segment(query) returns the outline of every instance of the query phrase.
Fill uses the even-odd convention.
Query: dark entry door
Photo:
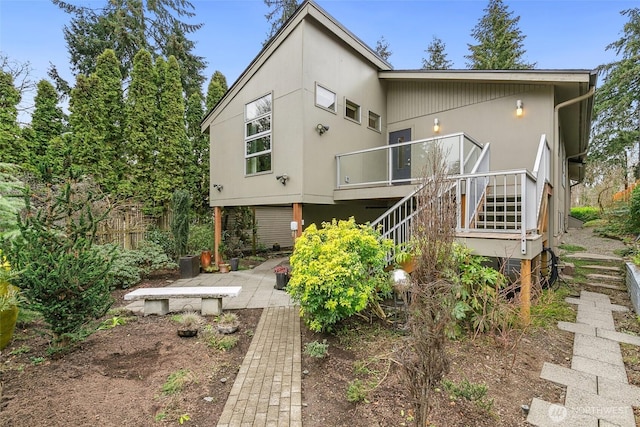
[[[411,145],[406,145],[392,149],[392,179],[394,183],[399,180],[409,180],[411,177]],[[402,129],[404,130],[395,131],[389,133],[389,145],[399,144],[405,142],[411,141],[411,129]]]

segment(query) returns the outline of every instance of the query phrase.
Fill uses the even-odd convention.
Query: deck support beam
[[[532,265],[532,260],[528,259],[521,259],[521,270],[520,268],[521,275],[520,279],[521,283],[520,298],[520,314],[523,325],[529,325],[530,321],[531,292],[532,274],[531,263]]]
[[[222,211],[221,207],[217,206],[214,209],[214,257],[216,266],[222,263],[222,255],[219,251],[219,247],[222,241]]]

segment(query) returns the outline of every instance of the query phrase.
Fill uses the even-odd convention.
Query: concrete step
[[[621,283],[625,280],[622,276],[618,276],[605,274],[591,273],[592,274],[587,274],[587,278],[594,281],[599,281],[611,283]]]

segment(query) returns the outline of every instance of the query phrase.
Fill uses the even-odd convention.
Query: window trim
[[[352,122],[359,124],[361,124],[362,118],[362,107],[358,104],[350,99],[345,97],[344,100],[344,118]],[[349,105],[351,105],[357,107],[356,109],[357,115],[357,119],[352,118],[347,115],[347,109]]]
[[[337,102],[338,100],[336,92],[317,82],[315,84],[314,98],[314,102],[315,106],[324,110],[332,113],[337,115],[337,109],[338,105]],[[333,94],[334,98],[334,107],[333,109],[324,106],[318,103],[318,87]]]
[[[368,118],[367,125],[368,129],[370,129],[379,133],[381,133],[381,115],[378,114],[370,110],[368,110]],[[377,127],[371,127],[369,124],[370,119],[372,114],[376,116],[377,116]]]
[[[244,136],[243,140],[244,166],[244,175],[247,177],[265,174],[273,172],[273,158],[272,154],[273,150],[273,91],[269,92],[250,101],[244,104],[243,118]],[[260,114],[247,120],[247,106],[269,96],[271,102],[270,109],[267,113]],[[269,170],[250,172],[247,169],[247,161],[252,158],[258,157],[265,155],[269,155],[271,158]],[[264,118],[269,118],[269,128],[270,129],[247,136],[247,125]],[[269,137],[269,147],[268,149],[249,154],[247,152],[247,145],[251,142],[265,137]]]

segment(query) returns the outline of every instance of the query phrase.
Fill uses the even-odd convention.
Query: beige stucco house
[[[293,227],[298,235],[308,224],[354,216],[358,222],[378,221],[396,242],[407,237],[396,230],[407,230],[415,192],[429,147],[438,143],[446,149],[459,206],[457,237],[482,255],[526,260],[527,264],[541,253],[543,246],[556,246],[567,225],[571,185],[583,178],[582,163],[587,152],[596,72],[588,70],[477,71],[471,70],[396,70],[313,1],[304,2],[273,39],[265,46],[202,123],[202,130],[211,136],[211,175],[210,202],[219,217],[219,207],[255,206],[259,233],[280,237],[282,246],[290,246]],[[220,238],[219,223],[215,234]]]

